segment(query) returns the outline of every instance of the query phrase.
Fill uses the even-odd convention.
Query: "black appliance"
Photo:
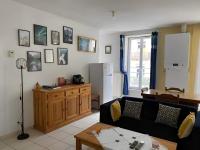
[[[84,83],[84,78],[79,74],[77,75],[73,75],[73,84],[84,84],[85,82]]]

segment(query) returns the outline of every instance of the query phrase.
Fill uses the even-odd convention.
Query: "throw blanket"
[[[140,142],[140,141],[144,141],[144,144],[140,150],[152,150],[152,142],[155,141],[153,138],[146,134],[143,134],[136,132],[124,129],[117,127],[113,127],[115,128],[105,129],[102,130],[98,133],[94,132],[93,134],[94,134],[101,144],[105,150],[131,150],[130,148],[130,144],[128,143],[132,143],[136,140]],[[159,150],[168,150],[167,148],[160,144],[160,146]]]

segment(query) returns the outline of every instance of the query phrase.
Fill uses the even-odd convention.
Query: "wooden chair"
[[[144,91],[148,91],[148,87],[145,87],[141,89],[141,93],[146,92]]]
[[[170,87],[170,88],[165,87],[165,90],[170,92],[171,91],[175,91],[183,93],[185,92],[185,89],[184,88],[182,89],[174,87]]]
[[[175,96],[171,94],[160,94],[159,96],[158,92],[156,92],[155,99],[157,101],[161,102],[172,103],[179,104],[179,94],[176,95],[178,96]]]
[[[92,105],[92,109],[99,110],[100,108],[100,96],[95,94],[92,94],[91,99]],[[94,103],[96,103],[96,108],[94,104]]]

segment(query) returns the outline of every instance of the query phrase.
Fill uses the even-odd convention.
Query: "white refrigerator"
[[[90,82],[92,85],[92,94],[98,94],[100,97],[100,104],[106,103],[107,102],[113,100],[113,64],[109,63],[93,63],[89,65],[89,74]]]

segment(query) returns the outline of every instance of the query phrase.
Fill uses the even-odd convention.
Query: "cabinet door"
[[[71,119],[79,115],[79,96],[77,95],[70,95],[72,96],[67,96],[66,101],[66,117],[67,121],[69,119]]]
[[[56,99],[52,99],[48,100],[47,109],[48,120],[47,123],[49,127],[53,127],[58,125],[64,122],[65,118],[65,102],[64,98],[58,98]]]
[[[80,114],[86,113],[90,111],[91,111],[91,94],[89,93],[82,93],[80,96]]]

